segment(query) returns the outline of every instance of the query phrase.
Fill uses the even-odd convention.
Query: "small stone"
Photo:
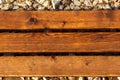
[[[39,80],[39,78],[37,77],[32,77],[32,80]]]
[[[71,3],[70,5],[70,9],[74,9],[75,6],[74,3]]]
[[[46,8],[44,7],[40,5],[39,5],[37,10],[44,10]]]
[[[119,2],[115,2],[114,5],[115,7],[119,7],[120,5],[120,3]]]
[[[99,3],[103,3],[103,0],[99,0]]]
[[[53,9],[58,9],[60,5],[61,0],[52,0],[52,3]]]
[[[52,4],[51,6],[50,4],[47,8],[50,10],[53,10]]]
[[[15,10],[19,9],[19,6],[14,5],[13,8],[13,10]]]
[[[110,3],[109,2],[108,0],[103,0],[105,4],[106,3]]]
[[[2,4],[2,0],[0,0],[0,4]]]
[[[48,1],[46,1],[42,4],[45,8],[46,7],[50,6],[50,1],[46,0]]]
[[[115,7],[114,3],[116,3],[112,1],[111,3],[110,1],[110,7],[113,8]]]
[[[42,4],[47,0],[36,0],[38,3]]]
[[[2,0],[0,0],[0,4],[4,3],[2,1]]]
[[[26,0],[26,4],[30,6],[32,5],[32,1],[28,0]]]
[[[91,6],[92,8],[92,2],[91,4],[90,0],[85,0],[84,3],[86,6]]]
[[[73,9],[78,10],[80,10],[80,8],[81,7],[77,6]]]
[[[69,0],[63,0],[61,1],[63,5],[71,5],[69,4],[73,1]]]
[[[15,0],[0,0],[0,3],[10,3],[14,1]]]
[[[15,10],[20,11],[26,10],[24,8],[20,7],[18,7],[20,8]]]
[[[34,3],[32,7],[36,9],[37,7],[38,9],[39,4],[38,3]]]
[[[78,0],[82,3],[86,0]]]
[[[103,9],[104,5],[105,4],[100,3],[98,4],[97,5],[98,10],[99,9]]]
[[[110,5],[106,4],[104,9],[111,9]]]
[[[94,5],[92,6],[96,6],[99,1],[100,0],[94,0],[92,4]]]
[[[9,8],[9,4],[3,4],[1,10],[8,10]]]
[[[21,3],[21,2],[25,2],[25,0],[16,0],[16,2]]]
[[[13,4],[9,4],[9,9],[12,10],[14,5]]]
[[[6,0],[6,4],[7,2],[10,3],[14,1],[15,0]]]
[[[70,6],[68,6],[63,9],[65,10],[70,10]]]
[[[76,6],[80,6],[81,2],[80,4],[80,1],[76,0],[74,0],[74,3]]]
[[[59,7],[60,10],[63,10],[64,8],[63,4],[62,6],[61,4]]]

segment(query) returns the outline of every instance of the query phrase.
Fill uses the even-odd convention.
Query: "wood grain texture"
[[[21,56],[17,57],[8,56],[4,57],[0,57],[0,76],[18,76],[16,77],[23,76],[118,76],[120,73],[120,67],[119,69],[120,63],[120,56],[57,56],[53,58],[54,57],[48,56]]]
[[[1,33],[0,36],[0,52],[33,52],[120,52],[120,33],[108,32],[103,32],[93,33],[87,32],[89,33]]]
[[[92,29],[108,28],[112,29],[116,28],[120,28],[119,26],[120,18],[120,11],[118,10],[101,10],[97,11],[6,11],[8,12],[2,11],[0,13],[0,29],[42,29],[46,28],[53,29]]]

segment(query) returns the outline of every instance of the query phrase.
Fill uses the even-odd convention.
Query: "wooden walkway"
[[[120,56],[113,56],[110,54],[115,53],[119,54],[120,50],[120,11],[118,10],[100,10],[96,11],[38,11],[2,11],[0,13],[0,54],[23,54],[25,55],[17,56],[0,56],[0,76],[4,76],[8,77],[13,76],[68,76],[119,76],[120,74]],[[71,54],[75,53],[79,54],[79,55],[75,55],[69,56],[64,54],[66,53],[70,53]],[[33,56],[31,55],[38,54],[42,55],[43,56]],[[93,53],[98,54],[101,56],[94,56]],[[83,54],[89,54],[87,55],[80,55],[82,53]],[[106,54],[107,53],[108,57],[102,54]],[[31,56],[25,56],[26,55],[30,54],[29,55]],[[45,56],[44,55],[48,54],[49,55]],[[57,54],[61,54],[61,56],[59,55]]]

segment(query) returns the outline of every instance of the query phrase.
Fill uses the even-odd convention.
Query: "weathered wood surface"
[[[85,33],[46,33],[48,34],[42,33],[1,33],[0,36],[0,52],[120,52],[120,33],[110,32],[106,32],[92,33],[89,32]]]
[[[0,13],[0,29],[42,29],[46,28],[53,29],[92,29],[109,28],[111,29],[120,28],[119,24],[120,20],[120,11],[118,10],[100,10],[98,11],[6,11],[8,12],[2,11]]]
[[[55,57],[47,56],[15,56],[17,57],[9,56],[1,56],[0,59],[0,76],[54,76],[116,76],[120,75],[120,67],[119,69],[120,63],[120,56],[59,56]],[[0,33],[0,53],[7,52],[13,53],[14,52],[26,53],[29,52],[33,53],[36,52],[40,52],[43,54],[42,52],[55,52],[55,54],[57,54],[56,52],[120,52],[120,32],[89,32],[81,33],[83,32],[56,33],[58,32],[50,33],[51,32],[45,33],[30,32],[28,33]],[[111,10],[106,10],[104,11],[101,10],[97,11],[38,11],[40,12],[32,11],[26,11],[28,12],[22,11],[15,12],[7,11],[8,12],[1,11],[0,14],[0,30],[6,29],[9,30],[22,30],[47,29],[45,28],[52,29],[60,29],[58,30],[65,29],[101,29],[105,28],[114,29],[120,29],[119,25],[120,19],[120,11],[118,10],[113,11]]]
[[[120,63],[120,57],[118,56],[58,56],[54,57],[46,56],[47,57],[43,56],[17,56],[15,57],[8,56],[4,57],[0,57],[0,76],[19,76],[118,76],[120,73],[120,67],[119,69]]]

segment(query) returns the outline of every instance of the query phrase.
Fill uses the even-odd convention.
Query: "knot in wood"
[[[35,18],[33,17],[31,17],[28,21],[29,24],[38,24],[39,21]]]

